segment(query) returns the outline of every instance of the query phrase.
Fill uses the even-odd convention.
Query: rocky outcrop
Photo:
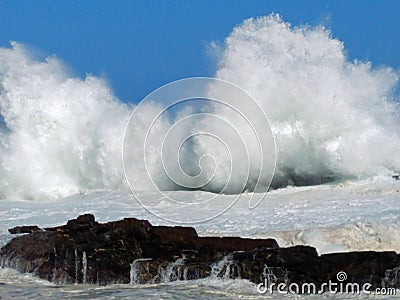
[[[41,231],[41,229],[37,226],[16,226],[16,227],[9,229],[9,233],[14,234],[32,233],[34,232]]]
[[[270,188],[275,189],[283,188],[289,186],[309,186],[318,185],[326,183],[332,182],[338,179],[338,175],[331,174],[327,173],[319,174],[298,174],[293,170],[285,170],[285,172],[278,174],[274,174],[274,176]]]
[[[185,254],[193,258],[193,265],[188,275],[191,278],[209,276],[211,268],[211,263],[236,250],[247,251],[264,248],[277,248],[278,244],[272,239],[249,239],[225,237],[199,237],[194,229],[190,227],[182,227],[152,226],[148,221],[129,218],[104,224],[96,222],[93,215],[88,214],[69,221],[66,225],[35,232],[15,238],[1,249],[1,265],[15,268],[22,272],[33,272],[40,277],[53,282],[62,283],[93,283],[104,284],[117,282],[122,283],[131,282],[131,266],[135,260],[137,263],[144,258],[151,258],[149,274],[143,277],[158,283],[163,280],[158,271],[174,262]]]
[[[258,283],[271,278],[277,283],[314,283],[318,288],[327,281],[340,282],[336,275],[340,272],[345,272],[348,282],[363,284],[369,282],[374,287],[399,287],[400,269],[400,256],[394,252],[357,252],[330,254],[319,256],[315,248],[304,246],[280,248],[274,239],[249,239],[234,237],[199,237],[192,227],[182,227],[152,226],[148,221],[129,218],[104,224],[96,222],[93,215],[82,215],[76,219],[68,221],[66,225],[34,232],[16,237],[0,250],[1,265],[15,268],[22,272],[31,272],[47,280],[58,283],[91,283],[96,284],[121,283],[156,283],[177,280],[186,280],[202,278],[210,276],[230,278],[242,278]]]

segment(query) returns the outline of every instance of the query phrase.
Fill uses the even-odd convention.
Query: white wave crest
[[[304,185],[321,183],[328,180],[352,177],[360,178],[392,173],[400,170],[399,107],[395,93],[399,78],[395,71],[387,67],[373,68],[369,62],[349,61],[346,57],[343,43],[332,37],[329,31],[322,27],[293,27],[276,15],[247,20],[232,31],[221,50],[221,56],[216,77],[232,82],[247,91],[258,103],[270,121],[275,138],[277,150],[276,186],[291,184]],[[116,98],[104,80],[90,75],[83,79],[71,77],[57,58],[51,57],[42,61],[33,59],[22,45],[13,42],[11,48],[0,48],[0,198],[40,199],[54,198],[91,190],[106,189],[118,190],[125,186],[121,155],[124,130],[133,108]],[[215,143],[206,138],[195,138],[179,159],[186,166],[177,166],[176,171],[189,170],[195,175],[199,167],[197,163],[205,153],[214,153],[216,160],[202,160],[204,171],[212,173],[218,161],[215,181],[203,188],[215,192],[222,191],[230,159],[220,148],[208,151]],[[251,143],[246,145],[250,151],[249,164],[243,164],[244,169],[250,166],[250,170],[238,170],[237,184],[241,187],[243,174],[249,173],[247,189],[252,190],[259,175],[259,158]],[[178,189],[167,180],[158,154],[151,159],[147,170],[132,170],[138,174],[148,171],[153,174],[160,189]],[[175,121],[171,116],[165,116],[157,128],[154,143],[158,145]],[[148,106],[140,117],[145,124],[156,110],[157,103]],[[210,107],[212,112],[221,114],[237,126],[241,124],[225,111]],[[200,122],[179,131],[179,136],[188,137]],[[129,145],[133,156],[142,154],[142,149],[133,144]],[[137,135],[145,135],[147,129],[139,124],[135,129]],[[174,116],[189,114],[190,108],[185,107]],[[202,123],[211,128],[220,128],[211,120]],[[242,127],[241,135],[246,135],[247,129]],[[152,187],[143,181],[143,189]],[[227,138],[235,139],[235,135],[225,134]],[[226,143],[236,144],[234,140]],[[242,168],[238,163],[236,169]]]
[[[393,93],[398,85],[398,75],[390,68],[382,67],[374,70],[369,62],[347,61],[343,43],[333,38],[328,30],[322,27],[314,27],[302,26],[293,28],[290,24],[284,22],[278,14],[270,16],[247,20],[241,25],[235,28],[225,43],[221,60],[216,76],[237,84],[247,91],[258,101],[270,120],[277,144],[277,176],[290,180],[302,175],[303,181],[307,181],[307,176],[358,177],[391,173],[400,168],[399,105]]]
[[[121,185],[122,179],[120,156],[123,130],[130,111],[126,105],[121,103],[114,97],[104,81],[92,76],[87,76],[84,80],[68,77],[65,68],[57,58],[48,58],[44,61],[35,61],[21,44],[13,43],[11,49],[0,48],[0,113],[3,119],[0,141],[0,196],[10,198],[40,199],[57,197],[94,189],[116,189]]]

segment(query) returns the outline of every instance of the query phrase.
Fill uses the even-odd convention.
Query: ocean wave
[[[346,57],[343,43],[333,37],[326,28],[305,26],[293,27],[276,15],[246,20],[234,29],[220,49],[221,56],[215,76],[236,84],[252,95],[268,117],[275,140],[277,160],[273,186],[321,184],[333,180],[369,177],[379,174],[387,175],[400,170],[400,149],[398,96],[394,95],[399,82],[398,74],[389,67],[374,68],[370,62],[349,61]],[[71,76],[62,62],[54,57],[36,60],[23,45],[13,42],[11,48],[0,48],[0,197],[16,199],[49,199],[98,189],[119,190],[126,188],[121,155],[124,129],[135,106],[126,104],[115,97],[104,79],[90,75],[82,79]],[[199,137],[191,141],[179,160],[185,166],[177,165],[169,171],[176,172],[186,171],[191,176],[197,175],[200,159],[203,174],[214,174],[215,162],[225,171],[217,172],[209,185],[202,189],[214,192],[222,192],[230,161],[225,152],[213,147],[221,147],[207,137]],[[251,192],[260,173],[258,166],[263,157],[251,152],[253,145],[249,141],[249,164],[239,168],[237,184],[242,186],[243,174],[249,165],[247,190]],[[163,169],[164,165],[154,157],[147,170],[132,170],[140,175],[150,171],[160,189],[181,189],[176,185],[170,185]],[[159,120],[157,142],[163,139],[171,126],[196,109],[186,107]],[[231,112],[206,104],[203,108],[239,126]],[[198,123],[181,130],[177,139],[181,142],[192,133]],[[158,104],[154,103],[146,108],[140,117],[145,120],[152,116]],[[128,147],[137,155],[143,155],[141,146],[133,143]],[[219,126],[212,120],[204,120],[205,130]],[[202,160],[205,153],[213,153],[213,160]],[[147,129],[137,126],[136,131],[143,136]],[[208,95],[219,98],[217,93],[210,91]],[[152,189],[149,185],[143,183],[142,189]],[[236,137],[227,135],[228,140]]]

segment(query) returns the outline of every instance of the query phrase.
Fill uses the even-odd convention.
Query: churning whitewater
[[[276,15],[247,20],[236,27],[221,47],[218,69],[215,76],[238,85],[254,97],[269,119],[275,139],[277,152],[276,179],[290,183],[296,176],[315,178],[310,183],[319,183],[318,178],[364,178],[376,175],[387,175],[400,170],[400,138],[398,130],[400,123],[397,89],[399,81],[398,74],[389,67],[374,68],[369,62],[348,61],[343,43],[332,37],[328,29],[308,26],[293,27]],[[84,80],[71,76],[61,61],[53,56],[39,61],[23,45],[13,42],[10,48],[0,48],[0,197],[11,199],[50,199],[95,190],[120,190],[126,188],[121,155],[125,127],[135,106],[124,103],[115,97],[103,78],[88,75]],[[190,164],[182,169],[192,171],[197,169],[200,158],[205,153],[204,145],[215,145],[198,138],[191,141],[189,150],[184,152],[181,161]],[[170,126],[191,110],[186,107],[182,111],[159,120],[160,140]],[[204,161],[202,167],[212,169],[216,160],[220,166],[229,165],[230,161],[225,152],[210,150],[215,160]],[[153,163],[148,169],[157,182],[163,182],[162,163],[149,159]],[[226,176],[225,172],[217,173],[212,191],[223,190],[219,176]],[[181,131],[180,143],[192,133],[192,127]],[[143,152],[133,143],[127,146],[135,153]],[[256,165],[252,160],[257,161],[260,157],[250,156],[250,167]],[[145,133],[147,129],[139,126],[134,130]],[[154,107],[148,106],[148,116],[152,115]],[[210,129],[216,124],[206,122]],[[250,177],[258,171],[249,170]],[[177,172],[182,166],[176,165]],[[147,113],[140,117],[146,119]]]

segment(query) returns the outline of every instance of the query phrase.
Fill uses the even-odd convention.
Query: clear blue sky
[[[47,55],[55,55],[65,61],[77,75],[82,77],[87,73],[105,76],[118,97],[125,101],[138,101],[154,89],[170,81],[190,76],[214,75],[214,63],[207,54],[207,44],[213,40],[221,42],[228,36],[234,26],[240,23],[246,18],[267,15],[273,12],[281,14],[284,20],[296,25],[303,24],[323,24],[330,28],[334,36],[343,41],[351,59],[355,58],[372,61],[375,66],[388,65],[400,70],[400,0],[368,1],[181,1],[34,1],[0,0],[0,46],[9,46],[9,41],[13,40],[29,45]]]

